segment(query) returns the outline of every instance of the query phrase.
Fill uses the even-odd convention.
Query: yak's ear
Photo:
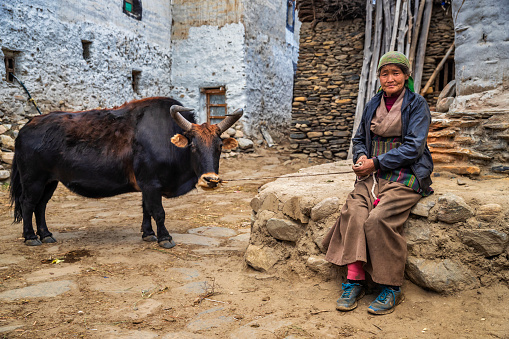
[[[225,150],[229,150],[234,149],[238,147],[238,143],[236,139],[232,138],[228,138],[223,140],[223,149]]]
[[[184,136],[180,134],[176,134],[171,138],[171,142],[178,147],[183,148],[187,146],[188,144],[188,139]]]

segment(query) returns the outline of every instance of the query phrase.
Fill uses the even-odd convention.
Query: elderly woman
[[[347,282],[342,284],[342,293],[336,304],[337,311],[349,311],[357,307],[357,301],[365,295],[365,272],[369,273],[373,281],[381,285],[381,292],[368,308],[368,312],[374,314],[389,314],[404,299],[400,287],[403,283],[407,251],[406,241],[402,234],[404,224],[410,214],[410,210],[422,196],[430,195],[433,191],[430,186],[433,167],[431,155],[426,143],[431,117],[428,105],[423,97],[413,92],[413,81],[410,75],[410,67],[408,59],[400,52],[388,52],[380,59],[377,71],[382,89],[370,100],[365,109],[358,129],[353,139],[353,169],[357,177],[354,190],[350,193],[336,223],[324,240],[324,245],[329,247],[325,258],[336,265],[348,265]]]

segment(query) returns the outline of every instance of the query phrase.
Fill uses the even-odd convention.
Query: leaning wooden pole
[[[376,90],[377,74],[376,70],[381,48],[382,40],[382,28],[380,24],[382,17],[382,10],[383,10],[381,1],[377,1],[376,7],[375,28],[375,32],[373,40],[373,54],[371,60],[370,68],[369,73],[368,88],[366,96],[366,104],[370,99],[374,94]]]
[[[397,0],[396,4],[396,8],[394,17],[392,19],[393,23],[392,36],[389,51],[394,51],[398,32],[398,27],[400,19],[400,14],[401,0]]]
[[[435,79],[441,70],[452,52],[454,48],[454,41],[439,64],[436,68],[428,81],[422,90],[420,94],[423,95],[427,92],[428,88],[432,85],[435,80]]]
[[[401,12],[400,21],[398,31],[397,46],[396,50],[404,54],[405,52],[405,38],[407,34],[408,29],[407,22],[407,14],[408,16],[407,9],[407,0],[403,0]]]
[[[425,56],[426,50],[427,41],[431,19],[432,12],[433,6],[433,0],[426,0],[425,12],[423,16],[422,31],[419,38],[418,52],[416,56],[415,63],[414,86],[416,93],[420,93],[420,88],[422,77]]]
[[[422,18],[424,7],[426,1],[424,0],[420,0],[419,8],[416,21],[413,37],[412,43],[411,44],[409,56],[410,68],[414,70],[415,69],[414,64],[415,57],[417,45],[419,38],[419,34]]]
[[[356,132],[361,120],[365,105],[365,101],[368,77],[369,75],[369,67],[371,60],[372,52],[371,48],[372,40],[372,34],[373,18],[372,14],[373,10],[373,7],[370,0],[366,0],[366,20],[365,27],[363,64],[359,84],[359,90],[357,100],[356,110],[354,118],[354,122],[352,135],[355,135]],[[348,159],[352,159],[352,141],[350,144],[348,155]]]

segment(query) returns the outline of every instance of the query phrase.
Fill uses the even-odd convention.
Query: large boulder
[[[474,288],[480,285],[474,274],[467,268],[449,259],[441,260],[429,260],[412,257],[408,257],[407,264],[406,273],[412,282],[422,287],[438,292],[445,293],[449,293],[463,290],[467,288]]]

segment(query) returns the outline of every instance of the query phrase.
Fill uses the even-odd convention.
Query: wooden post
[[[383,10],[381,1],[377,1],[376,7],[375,30],[374,38],[373,43],[373,54],[371,60],[369,75],[368,85],[368,89],[366,95],[366,99],[365,103],[367,103],[375,93],[375,89],[377,80],[377,71],[376,71],[378,60],[380,56],[382,29],[381,25],[376,23],[380,23],[382,19],[382,10]]]
[[[391,21],[392,23],[391,7],[392,5],[390,0],[383,0],[384,22],[384,35],[383,33],[384,40],[383,44],[382,53],[387,53],[390,49],[390,40],[386,37],[390,37],[392,36],[392,32]],[[376,22],[376,24],[381,24],[380,22]]]
[[[398,26],[400,19],[400,14],[401,0],[397,0],[396,3],[395,14],[393,18],[392,19],[393,23],[392,36],[389,51],[394,51],[398,30]]]
[[[427,92],[428,89],[431,85],[447,60],[451,53],[454,47],[454,41],[439,64],[436,68],[428,81],[422,90],[420,94],[423,95]]]
[[[417,16],[414,32],[413,37],[414,35],[411,45],[409,58],[410,66],[411,70],[415,70],[414,63],[417,45],[417,43],[419,39],[419,32],[423,13],[425,2],[425,0],[420,0],[421,2],[419,5],[419,10]]]
[[[372,35],[373,17],[372,19],[373,5],[371,4],[371,0],[366,0],[366,22],[365,26],[363,66],[362,67],[361,74],[359,82],[359,90],[358,95],[352,135],[355,135],[356,132],[361,120],[365,105],[365,100],[367,84],[367,80],[369,77],[369,67],[371,59],[372,53],[371,47],[372,43]],[[350,144],[348,155],[348,159],[352,159],[352,141]]]
[[[408,1],[408,33],[407,44],[405,50],[405,55],[409,58],[410,48],[412,38],[413,20],[414,16],[412,15],[411,8],[411,1]]]
[[[415,63],[414,84],[415,92],[418,93],[420,92],[420,88],[425,57],[427,40],[431,18],[432,11],[433,7],[433,0],[426,0],[425,12],[423,16],[422,31],[419,38],[418,52],[416,56]]]
[[[405,37],[408,30],[407,23],[407,5],[408,1],[407,0],[403,0],[401,12],[400,21],[398,31],[398,36],[397,41],[398,41],[396,50],[404,54],[405,52]]]

